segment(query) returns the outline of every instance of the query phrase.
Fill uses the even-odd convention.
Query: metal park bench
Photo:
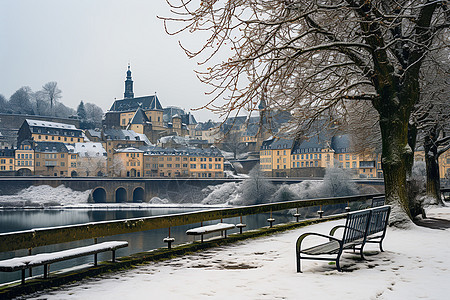
[[[380,244],[380,248],[382,251],[382,242],[384,238],[388,221],[390,210],[390,205],[377,208],[364,210],[347,214],[346,223],[332,228],[329,235],[317,233],[307,233],[303,234],[297,239],[296,246],[296,254],[297,272],[301,272],[301,259],[335,261],[338,271],[342,271],[339,264],[339,260],[344,250],[347,249],[359,250],[362,259],[364,259],[363,252],[364,244],[368,241]],[[304,249],[301,248],[301,244],[307,236],[318,236],[328,239],[327,242],[311,247]],[[341,239],[334,236],[335,232],[340,228],[345,229]],[[328,255],[325,257],[322,255]],[[335,255],[333,257],[329,255]]]
[[[385,196],[382,196],[378,197],[373,197],[372,199],[371,206],[372,208],[381,206],[385,205]]]
[[[203,242],[203,236],[206,234],[210,233],[219,232],[219,231],[223,234],[224,232],[224,237],[226,238],[227,237],[226,232],[227,230],[234,229],[236,226],[234,224],[222,223],[218,223],[218,224],[203,226],[187,230],[186,233],[188,235],[192,235],[196,236],[197,235],[201,235],[201,242]]]
[[[112,251],[112,261],[115,262],[115,251],[120,248],[128,247],[128,242],[124,241],[109,241],[88,246],[70,249],[51,253],[43,253],[22,257],[18,257],[0,261],[0,271],[5,272],[11,272],[21,270],[22,272],[22,284],[25,284],[25,271],[28,269],[39,266],[44,266],[44,278],[48,278],[49,269],[48,266],[52,263],[94,254],[94,265],[97,265],[97,254],[103,252]]]

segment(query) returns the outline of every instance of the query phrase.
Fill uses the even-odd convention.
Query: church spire
[[[125,87],[124,98],[134,98],[133,87],[133,81],[131,75],[130,65],[128,63],[127,78],[126,76]]]

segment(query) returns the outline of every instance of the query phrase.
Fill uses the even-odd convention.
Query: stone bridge
[[[11,195],[31,186],[46,185],[57,187],[62,185],[76,191],[83,191],[90,190],[89,201],[99,203],[148,202],[154,197],[166,198],[176,203],[197,203],[206,197],[205,190],[208,186],[212,186],[229,182],[238,182],[244,179],[209,179],[179,178],[148,178],[144,179],[130,178],[66,178],[44,177],[12,177],[4,178],[0,177],[0,195]],[[377,180],[358,180],[357,184],[369,185],[375,187],[379,192],[383,192],[384,185],[383,181]],[[297,183],[306,180],[301,178],[272,178],[271,180],[274,184],[293,183]]]

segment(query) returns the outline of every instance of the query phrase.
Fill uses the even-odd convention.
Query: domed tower
[[[134,98],[133,87],[133,82],[131,74],[130,65],[128,65],[127,75],[125,83],[125,87],[124,98]]]

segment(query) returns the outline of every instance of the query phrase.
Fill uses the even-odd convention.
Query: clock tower
[[[134,98],[133,87],[133,81],[131,75],[130,65],[128,65],[127,75],[125,83],[125,87],[124,98]]]

